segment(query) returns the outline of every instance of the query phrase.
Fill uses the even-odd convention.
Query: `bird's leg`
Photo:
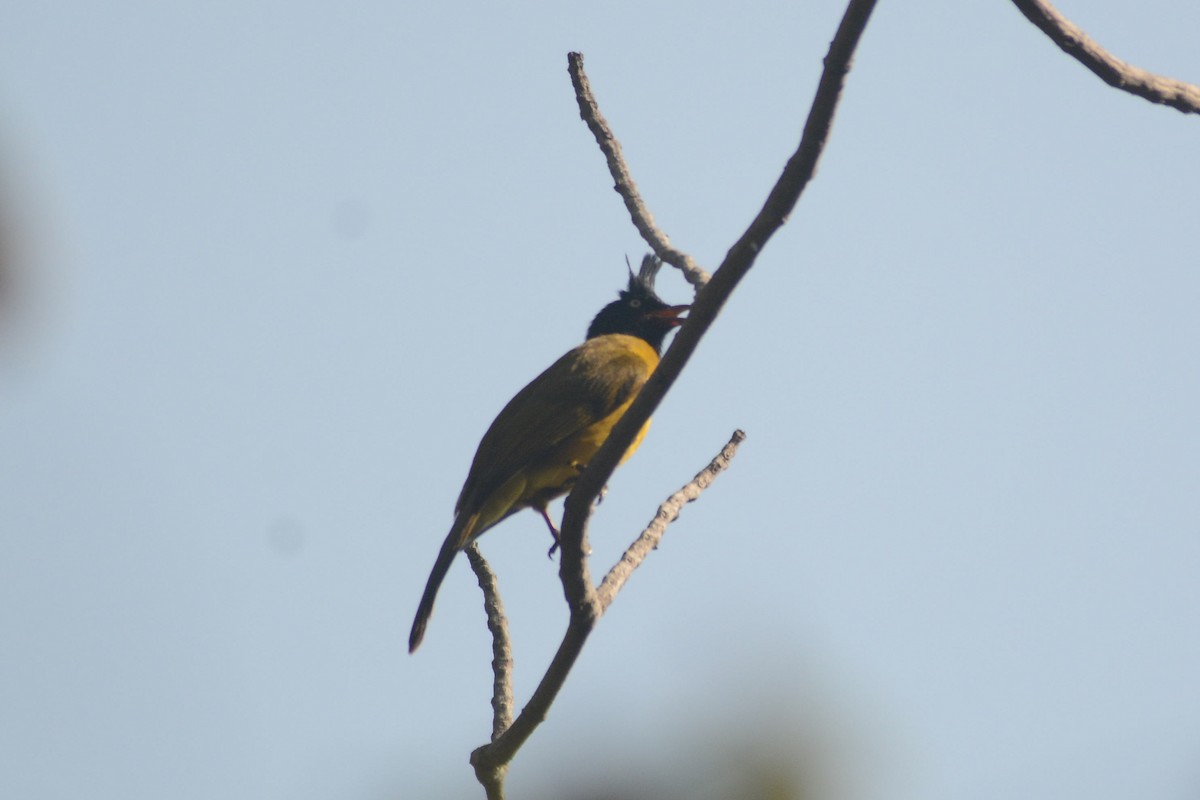
[[[548,526],[554,542],[548,551],[547,556],[552,559],[560,544],[560,538],[559,531],[549,515],[547,506],[543,505],[537,509]]]
[[[554,554],[560,548],[560,532],[553,522],[546,507],[537,509],[545,521],[554,540],[552,545],[547,553],[548,558],[553,559]],[[589,548],[585,554],[591,555],[591,549]]]

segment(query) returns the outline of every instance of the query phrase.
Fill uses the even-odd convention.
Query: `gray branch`
[[[606,605],[591,581],[587,560],[587,526],[594,503],[635,436],[669,390],[739,281],[744,277],[771,236],[785,222],[815,170],[826,143],[850,63],[875,5],[875,0],[850,0],[825,60],[825,67],[799,145],[755,220],[727,254],[719,270],[699,290],[687,320],[656,370],[592,459],[566,500],[561,535],[560,575],[571,616],[562,643],[528,704],[498,739],[473,751],[471,761],[490,798],[503,796],[503,774],[516,752],[544,719]],[[618,142],[597,112],[591,120],[587,110],[594,105],[578,53],[569,55],[569,64],[583,116],[597,137],[636,225],[656,236],[659,247],[668,246],[646,212],[621,157]],[[619,572],[603,585],[609,603],[623,579]],[[654,249],[665,262],[678,266],[676,253]]]
[[[701,493],[710,486],[719,473],[727,469],[738,447],[745,440],[745,433],[737,429],[717,456],[687,484],[660,505],[653,520],[623,554],[617,564],[612,567],[597,589],[597,593],[602,612],[606,611],[633,572],[658,545],[668,526],[678,518],[684,505],[698,499]]]
[[[494,688],[492,701],[493,711],[493,741],[511,726],[513,717],[512,651],[507,622],[499,592],[496,575],[480,552],[476,542],[465,548],[469,562],[484,596],[484,605],[488,629],[492,636]]]
[[[1181,81],[1152,73],[1117,58],[1102,47],[1045,0],[1011,0],[1021,13],[1048,36],[1062,50],[1077,60],[1111,86],[1155,103],[1169,106],[1185,113],[1200,113],[1200,87]]]
[[[614,181],[614,188],[622,197],[636,228],[653,251],[661,260],[680,270],[691,285],[698,291],[710,279],[708,273],[695,263],[691,256],[674,247],[666,234],[659,229],[641,197],[623,156],[620,144],[600,111],[583,68],[583,54],[575,52],[568,53],[568,67],[582,118],[594,136],[605,158]]]

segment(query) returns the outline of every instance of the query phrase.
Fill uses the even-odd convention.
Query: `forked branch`
[[[583,543],[587,518],[594,502],[636,434],[653,413],[686,364],[732,292],[753,265],[758,254],[775,231],[783,225],[811,177],[827,141],[842,88],[856,48],[875,5],[875,0],[851,0],[825,59],[825,67],[800,142],[756,218],[728,252],[721,266],[698,294],[685,322],[659,365],[589,464],[567,499],[563,525],[564,548]]]
[[[738,429],[715,458],[687,484],[660,505],[655,517],[625,552],[598,589],[592,589],[587,574],[586,558],[581,553],[583,578],[594,601],[587,606],[588,613],[580,614],[572,613],[567,633],[545,675],[522,713],[510,725],[512,704],[511,659],[501,659],[501,652],[508,653],[508,635],[491,571],[473,544],[467,551],[484,593],[495,656],[493,663],[495,678],[493,702],[494,712],[493,742],[475,750],[470,756],[477,778],[485,788],[489,800],[502,800],[507,766],[519,748],[545,718],[549,708],[568,675],[598,617],[605,612],[628,577],[659,542],[667,526],[677,519],[683,505],[698,498],[729,465],[745,435]],[[505,720],[502,709],[507,709],[509,717]],[[492,624],[497,615],[500,623]]]
[[[483,586],[493,638],[495,683],[493,741],[472,753],[471,760],[490,800],[503,800],[505,775],[511,759],[548,713],[597,620],[606,611],[630,575],[655,546],[684,503],[693,500],[727,465],[743,436],[739,430],[711,464],[661,506],[654,519],[597,587],[593,586],[588,569],[587,525],[594,503],[635,436],[669,390],[734,289],[750,269],[767,241],[786,221],[815,170],[829,135],[851,60],[875,5],[875,0],[850,0],[825,60],[825,67],[798,147],[756,217],[711,278],[687,254],[674,247],[658,227],[639,194],[615,136],[601,114],[583,68],[583,56],[573,52],[567,59],[581,114],[605,156],[616,186],[636,227],[658,257],[681,270],[698,292],[687,321],[650,379],[594,457],[566,500],[562,529],[560,575],[571,614],[566,634],[544,677],[520,715],[512,722],[511,657],[494,577],[475,549],[467,551]],[[1012,0],[1024,15],[1064,50],[1112,86],[1187,113],[1200,113],[1200,87],[1144,71],[1111,55],[1043,0]]]
[[[582,118],[594,136],[605,158],[614,181],[614,188],[622,197],[636,228],[653,251],[661,260],[680,270],[691,285],[698,290],[711,278],[690,256],[672,245],[667,235],[658,228],[651,213],[643,201],[623,156],[620,144],[600,111],[583,68],[583,54],[575,52],[568,53],[568,67]]]
[[[490,798],[503,798],[503,782],[507,764],[547,714],[595,624],[625,580],[662,531],[646,533],[627,551],[628,565],[615,567],[598,591],[591,581],[587,560],[587,523],[596,499],[635,436],[669,390],[741,278],[749,271],[762,247],[787,218],[812,175],[826,142],[850,62],[875,5],[875,0],[851,0],[825,59],[825,68],[798,147],[755,220],[729,252],[710,282],[687,266],[692,260],[672,249],[640,199],[615,137],[598,111],[578,54],[569,55],[569,66],[581,110],[608,161],[615,180],[637,227],[661,259],[681,268],[699,290],[688,318],[654,373],[593,458],[566,500],[561,535],[560,575],[571,614],[564,640],[528,704],[502,735],[472,753],[471,761]],[[739,431],[710,467],[694,480],[695,490],[722,469],[742,436]],[[691,490],[685,487],[680,506]]]

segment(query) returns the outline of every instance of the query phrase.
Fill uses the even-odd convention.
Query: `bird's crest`
[[[656,277],[662,265],[662,261],[653,254],[648,254],[643,257],[639,270],[635,276],[627,256],[626,261],[629,272],[629,281],[627,293],[644,294],[657,298],[654,285]]]

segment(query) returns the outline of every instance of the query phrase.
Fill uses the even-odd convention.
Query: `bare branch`
[[[560,575],[570,611],[567,632],[547,671],[526,705],[507,731],[489,745],[478,748],[472,753],[471,761],[479,775],[481,768],[492,770],[505,766],[544,719],[571,670],[602,611],[587,567],[586,519],[583,529],[577,529],[577,535],[568,540],[560,537]]]
[[[729,441],[717,456],[687,484],[660,505],[654,518],[648,526],[630,546],[604,578],[597,590],[598,597],[602,612],[607,610],[630,576],[652,550],[656,549],[667,527],[678,518],[684,505],[697,499],[713,482],[718,474],[728,467],[738,447],[745,438],[745,432],[736,429]]]
[[[568,67],[582,118],[591,130],[605,157],[615,183],[614,188],[622,197],[636,228],[657,256],[665,262],[680,270],[691,285],[698,291],[711,278],[690,256],[671,245],[669,237],[657,227],[652,215],[644,203],[623,157],[621,147],[599,109],[583,67],[583,54],[571,51],[568,55]]]
[[[692,480],[661,505],[655,519],[611,570],[598,590],[591,587],[585,552],[577,543],[562,542],[563,581],[572,583],[567,595],[573,599],[571,616],[565,636],[541,681],[521,713],[503,733],[490,744],[479,747],[471,754],[471,762],[480,781],[490,793],[495,783],[502,793],[503,778],[508,764],[532,733],[545,719],[551,706],[566,680],[596,622],[610,604],[629,576],[661,538],[666,527],[677,518],[683,505],[696,499],[728,465],[745,435],[738,429],[711,463]]]
[[[798,147],[756,219],[728,253],[721,267],[699,291],[687,320],[654,373],[592,459],[566,500],[560,536],[561,554],[560,574],[570,610],[568,628],[553,661],[529,702],[500,738],[473,751],[470,760],[491,798],[495,785],[502,796],[503,776],[512,757],[544,719],[603,610],[597,590],[592,586],[587,563],[587,525],[593,504],[635,436],[669,390],[740,279],[747,273],[770,236],[783,224],[812,175],[825,144],[851,59],[874,7],[876,0],[851,0],[825,59],[825,68]],[[582,56],[570,54],[571,72],[581,104],[581,114],[591,127],[610,164],[634,221],[647,239],[662,259],[677,267],[675,252],[660,252],[658,247],[670,247],[653,224],[634,188],[611,133],[597,111],[591,120],[587,108],[595,106],[582,73]],[[608,585],[611,592],[618,578]]]
[[[1200,87],[1181,81],[1149,72],[1119,59],[1109,53],[1045,0],[1011,0],[1025,17],[1041,30],[1058,46],[1093,72],[1109,85],[1152,102],[1169,106],[1185,113],[1200,113]]]
[[[483,764],[477,762],[475,756],[482,748],[472,753],[471,762],[475,769],[477,779],[484,788],[487,800],[505,800],[504,781],[506,777],[508,766],[507,762],[496,764],[489,763]]]
[[[843,84],[855,50],[875,5],[875,0],[851,0],[825,59],[825,67],[798,148],[789,160],[759,214],[727,254],[721,266],[697,296],[685,322],[658,367],[592,459],[566,500],[562,529],[562,541],[580,541],[585,534],[585,525],[592,506],[634,437],[673,384],[741,278],[747,273],[770,236],[784,223],[815,170],[829,133]]]
[[[581,652],[584,644],[594,625],[594,619],[573,613],[563,640],[546,673],[526,705],[505,733],[490,744],[482,746],[472,752],[470,760],[481,783],[487,788],[490,781],[499,779],[501,785],[508,764],[528,738],[545,719],[549,709]]]
[[[494,686],[492,699],[493,713],[493,741],[511,726],[513,717],[512,651],[507,622],[498,588],[498,582],[495,574],[478,549],[476,542],[466,548],[467,556],[484,596],[484,604],[487,620],[487,626],[492,636]]]

